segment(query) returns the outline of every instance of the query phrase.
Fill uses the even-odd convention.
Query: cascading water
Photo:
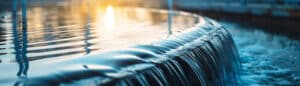
[[[23,84],[26,85],[32,86],[39,85],[102,85],[131,86],[187,86],[196,85],[207,86],[238,85],[240,82],[239,73],[240,69],[239,58],[234,44],[230,34],[222,26],[207,18],[203,18],[202,24],[201,24],[190,30],[176,36],[172,36],[167,39],[147,45],[139,45],[123,50],[94,55],[89,55],[82,58],[51,64],[47,67],[52,67],[51,71],[48,71],[29,79]]]
[[[48,86],[59,85],[89,85],[142,86],[188,86],[199,85],[203,86],[236,85],[240,84],[239,73],[240,69],[239,58],[234,44],[230,34],[220,25],[208,18],[204,18],[200,16],[188,13],[173,11],[169,12],[155,9],[134,8],[118,8],[124,10],[114,11],[112,7],[108,7],[106,11],[108,15],[102,15],[100,10],[96,11],[88,7],[88,10],[77,11],[81,6],[59,6],[35,8],[33,7],[31,13],[44,13],[44,9],[48,10],[53,8],[60,11],[53,10],[41,15],[39,19],[45,20],[41,25],[44,27],[32,26],[38,23],[32,21],[36,19],[28,15],[28,21],[23,21],[22,36],[23,40],[18,39],[18,34],[21,33],[17,28],[17,6],[15,2],[13,14],[13,42],[16,53],[11,55],[20,56],[21,52],[23,57],[28,57],[30,61],[30,69],[24,71],[25,78],[16,78],[15,70],[16,66],[12,63],[15,59],[4,56],[0,59],[7,64],[0,65],[0,68],[6,68],[7,71],[1,71],[0,85],[12,85],[13,82],[16,86],[20,85],[31,86],[50,85]],[[104,47],[108,45],[116,47],[115,45],[134,44],[134,43],[141,44],[122,50],[109,52],[105,52],[100,54],[92,54],[99,50],[112,47]],[[53,16],[53,14],[65,12],[73,15],[80,14],[73,20],[69,15],[63,16]],[[4,35],[10,36],[10,31],[9,23],[2,23],[1,27],[6,29]],[[90,54],[82,57],[72,58],[71,54],[78,54],[82,52],[86,52],[83,54]],[[115,42],[123,42],[124,39],[133,39],[132,42],[126,42],[122,44],[109,44]],[[114,22],[121,25],[117,31],[113,31]],[[157,42],[153,42],[152,38],[158,39],[163,37],[170,36],[166,39],[162,39]],[[61,22],[56,25],[57,21],[70,18],[70,22]],[[22,19],[26,19],[26,9],[22,9],[23,14]],[[104,29],[102,22],[108,22],[108,27]],[[55,57],[55,61],[43,58]],[[137,43],[137,39],[141,39],[146,42],[141,42]],[[140,25],[143,29],[133,29]],[[112,16],[115,13],[125,15]],[[87,17],[81,19],[82,15],[86,15]],[[10,43],[5,40],[0,43]],[[20,46],[17,44],[27,45],[29,46]],[[111,20],[113,18],[121,21]],[[164,36],[165,32],[170,34]],[[123,26],[130,26],[124,29]],[[12,36],[6,39],[11,40]],[[97,15],[92,13],[97,11]],[[127,24],[122,24],[125,22],[130,22]],[[98,34],[98,30],[103,32]],[[149,40],[154,43],[149,44]],[[95,22],[97,17],[100,19]],[[168,7],[172,8],[170,3]],[[146,35],[154,36],[156,37],[150,37]],[[19,62],[27,61],[26,59]],[[188,29],[186,27],[194,27]],[[163,36],[155,36],[157,34]],[[22,66],[18,66],[23,70]],[[102,19],[109,20],[104,21]],[[7,48],[9,51],[11,48]],[[168,32],[166,30],[168,27]]]

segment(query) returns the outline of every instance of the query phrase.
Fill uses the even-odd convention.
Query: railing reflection
[[[169,35],[172,35],[172,10],[173,6],[172,8],[173,1],[172,0],[168,0],[168,10],[169,8],[168,17],[168,27]]]
[[[19,69],[18,73],[16,74],[19,76],[21,75],[23,68],[22,62],[20,54],[21,53],[19,49],[22,47],[18,44],[20,44],[18,27],[18,22],[17,15],[18,17],[17,10],[18,12],[17,6],[18,8],[17,4],[17,0],[14,0],[13,3],[12,7],[13,6],[12,16],[13,20],[12,22],[13,24],[12,28],[13,26],[13,39],[15,54],[15,56],[20,68]]]
[[[15,3],[8,3],[11,4],[15,4],[14,7],[15,14],[11,19],[15,18],[15,20],[6,24],[11,24],[15,23],[14,29],[15,29],[14,39],[9,37],[1,37],[6,40],[0,43],[0,45],[6,44],[10,45],[15,46],[16,49],[8,48],[10,50],[3,50],[0,54],[0,58],[2,63],[10,63],[16,61],[17,57],[23,63],[22,58],[27,59],[27,56],[29,61],[42,59],[44,58],[59,57],[63,57],[68,55],[81,54],[86,53],[93,52],[93,48],[99,50],[103,43],[104,42],[99,43],[96,39],[111,40],[110,38],[115,38],[131,31],[126,31],[129,30],[135,31],[138,30],[144,30],[142,29],[137,29],[138,27],[154,25],[159,26],[164,29],[163,30],[162,34],[168,33],[168,27],[173,30],[174,34],[177,24],[175,23],[191,23],[178,21],[184,18],[175,17],[176,12],[173,13],[172,19],[170,18],[169,26],[167,22],[168,20],[168,13],[152,12],[151,10],[139,9],[127,9],[132,7],[123,8],[113,4],[106,6],[102,6],[96,5],[97,1],[93,0],[89,1],[90,5],[87,6],[87,1],[70,2],[66,2],[63,4],[59,3],[40,6],[36,5],[31,5],[33,2],[26,3],[26,0],[24,4],[22,0],[10,0]],[[6,43],[9,42],[5,39],[14,40],[16,43]],[[194,19],[187,18],[183,19],[189,21],[194,21]],[[8,32],[12,25],[8,26],[10,27],[6,27]],[[21,1],[24,5],[22,10],[21,8]],[[8,11],[9,15],[12,15],[12,11]],[[15,53],[11,53],[10,51],[18,51]],[[107,29],[106,25],[112,27]],[[9,32],[4,34],[10,35]],[[107,24],[108,22],[109,20],[111,24]],[[45,3],[49,3],[46,0]],[[188,24],[184,24],[184,26]]]
[[[84,48],[86,52],[86,54],[89,54],[91,51],[90,47],[89,49],[90,45],[90,44],[88,40],[90,39],[91,31],[90,32],[91,26],[91,16],[90,12],[91,8],[90,6],[91,4],[91,0],[88,0],[87,5],[88,6],[87,9],[87,15],[86,13],[87,17],[87,18],[86,22],[87,20],[85,31],[85,35],[84,38],[85,36],[84,42],[85,44]]]
[[[27,0],[22,0],[22,37],[20,37],[20,34],[18,30],[20,30],[18,26],[18,2],[19,1],[15,0],[13,2],[13,9],[12,13],[13,19],[12,23],[13,31],[13,35],[14,49],[16,54],[15,55],[17,61],[19,66],[19,70],[17,74],[17,76],[21,77],[24,76],[26,77],[27,76],[27,72],[29,67],[29,62],[27,56],[26,57],[27,51]],[[21,38],[22,38],[22,40],[18,39]]]

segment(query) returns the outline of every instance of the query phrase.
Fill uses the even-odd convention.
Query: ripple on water
[[[271,34],[270,33],[255,29],[254,27],[250,27],[244,26],[236,22],[231,22],[223,21],[221,22],[231,33],[239,51],[240,56],[242,64],[242,75],[241,77],[245,84],[252,85],[300,85],[300,79],[299,81],[300,75],[300,40],[294,40],[287,37],[281,35]]]

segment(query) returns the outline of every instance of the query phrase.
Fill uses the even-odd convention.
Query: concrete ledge
[[[300,2],[298,1],[293,2],[294,4],[285,4],[279,4],[268,2],[262,3],[264,2],[246,2],[249,1],[253,1],[251,0],[245,0],[245,2],[244,3],[239,1],[228,1],[206,0],[177,0],[179,1],[175,2],[175,7],[185,9],[193,9],[209,11],[224,12],[234,13],[243,14],[262,15],[285,17],[300,17],[300,8],[299,4]],[[273,0],[275,1],[277,0]]]
[[[223,27],[212,20],[207,18],[203,18],[202,23],[195,27],[179,35],[147,45],[139,45],[123,50],[87,56],[81,58],[68,61],[62,63],[50,64],[48,65],[52,68],[53,67],[59,69],[52,72],[44,73],[40,75],[29,78],[24,84],[29,86],[40,85],[84,85],[88,84],[97,85],[149,85],[179,85],[177,84],[186,85],[230,85],[237,84],[239,79],[238,77],[239,63],[238,56],[233,42],[230,35]],[[176,72],[180,72],[184,75],[177,75]],[[189,56],[192,52],[195,56]],[[212,68],[216,70],[205,69],[207,68]],[[210,50],[209,47],[214,48],[214,50]],[[202,55],[213,55],[211,56],[201,56]],[[174,67],[176,69],[167,69]],[[207,53],[200,55],[199,53]],[[175,76],[171,74],[175,72]]]

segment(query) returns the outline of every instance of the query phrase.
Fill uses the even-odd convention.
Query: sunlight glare
[[[114,9],[113,8],[110,4],[106,9],[105,14],[105,22],[106,28],[113,28],[115,21]]]

